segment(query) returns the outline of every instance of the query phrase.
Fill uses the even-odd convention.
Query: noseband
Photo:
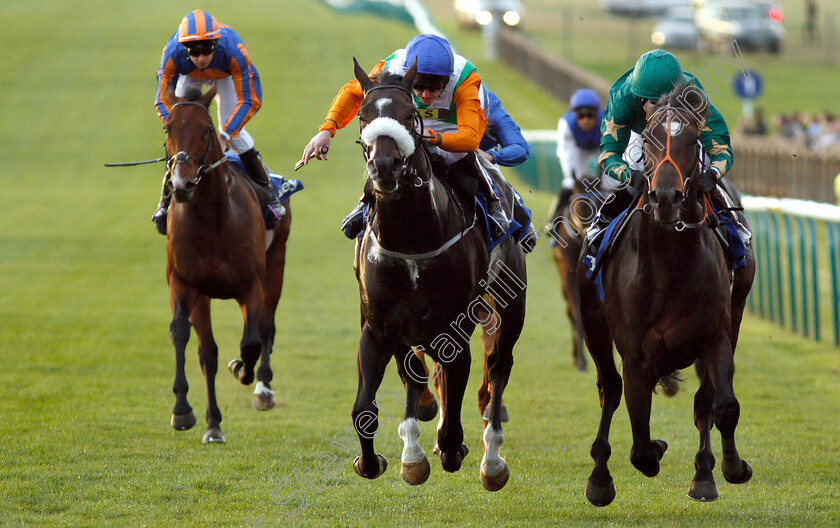
[[[177,152],[177,154],[166,159],[167,171],[171,173],[177,164],[191,160],[200,165],[192,178],[187,179],[198,186],[204,174],[208,173],[227,161],[227,157],[223,154],[221,158],[210,165],[206,165],[215,136],[215,130],[211,119],[211,123],[206,129],[209,133],[209,139],[201,160],[194,156],[184,151]],[[191,105],[201,107],[210,118],[209,112],[203,104],[193,101],[175,103],[172,107]]]
[[[651,116],[651,120],[655,120],[660,113],[665,112],[666,116],[665,128],[666,130],[666,136],[665,157],[661,159],[654,170],[654,172],[650,179],[650,188],[652,189],[653,183],[659,172],[666,163],[672,165],[677,172],[680,180],[680,192],[685,195],[691,181],[691,175],[685,178],[679,166],[672,157],[671,152],[671,144],[672,132],[671,128],[673,112],[680,112],[691,117],[690,112],[681,108],[673,107],[668,102],[668,106],[658,110]],[[708,214],[704,206],[703,211],[703,216],[699,222],[693,223],[686,223],[679,220],[675,226],[676,231],[681,231],[687,228],[692,229],[696,229],[704,226]],[[694,171],[699,170],[699,166],[702,161],[699,154],[700,152],[699,140],[698,143],[698,163]],[[643,211],[648,214],[652,211],[649,203],[645,203]]]

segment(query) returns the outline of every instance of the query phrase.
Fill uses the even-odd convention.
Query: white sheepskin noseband
[[[394,139],[397,144],[399,152],[402,157],[407,157],[414,153],[415,145],[410,133],[395,119],[387,117],[378,117],[365,127],[361,134],[361,139],[368,147],[372,146],[375,140],[379,137],[384,135]]]

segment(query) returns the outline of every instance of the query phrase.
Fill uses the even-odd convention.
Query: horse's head
[[[647,123],[643,133],[645,157],[645,172],[649,179],[650,187],[647,200],[657,222],[668,225],[684,222],[683,211],[688,207],[697,204],[696,195],[700,172],[699,145],[699,134],[705,123],[708,100],[701,90],[694,85],[679,85],[671,92],[663,96],[654,104],[647,104]]]
[[[167,165],[171,175],[170,184],[177,202],[188,202],[194,190],[205,174],[217,166],[216,159],[220,154],[221,148],[218,143],[213,123],[208,110],[210,103],[216,93],[215,86],[202,95],[199,87],[190,87],[183,98],[169,97],[175,102],[170,110],[170,114],[164,125],[166,136]],[[214,159],[210,160],[211,151],[214,155]]]
[[[375,192],[381,195],[391,194],[399,189],[401,180],[409,176],[408,159],[415,151],[420,141],[415,129],[416,112],[411,88],[416,72],[416,63],[402,76],[391,74],[386,71],[378,75],[376,81],[372,81],[354,58],[355,76],[360,83],[365,95],[359,111],[361,137],[367,160],[367,171]]]

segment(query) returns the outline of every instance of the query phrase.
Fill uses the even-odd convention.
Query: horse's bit
[[[177,152],[177,154],[166,159],[167,171],[171,173],[175,165],[186,162],[188,160],[192,160],[199,165],[194,176],[191,180],[195,186],[199,184],[204,174],[208,173],[227,161],[227,157],[223,154],[221,158],[212,164],[205,166],[208,160],[213,141],[215,140],[215,130],[211,120],[211,125],[206,129],[211,133],[202,159],[200,160],[194,156],[184,151]],[[209,116],[209,112],[205,106],[200,103],[192,101],[175,103],[172,108],[181,105],[192,105],[201,107]]]

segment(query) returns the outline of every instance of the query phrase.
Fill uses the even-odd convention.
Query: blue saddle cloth
[[[299,179],[291,179],[287,180],[280,175],[268,172],[269,180],[281,204],[285,203],[291,195],[305,188]],[[248,172],[245,167],[240,158],[235,152],[229,151],[225,153],[229,163],[247,175]]]
[[[616,234],[616,230],[623,218],[631,213],[630,208],[612,221],[606,229],[595,254],[587,254],[581,259],[583,264],[588,268],[586,275],[596,286],[601,301],[605,300],[602,278],[603,265],[609,257],[607,249],[615,245],[610,242]],[[726,232],[728,245],[725,249],[729,271],[733,271],[746,265],[746,249],[734,223],[727,215],[714,211],[719,221],[720,225],[724,227]]]
[[[489,254],[499,244],[510,236],[514,236],[518,242],[528,231],[524,228],[531,222],[532,214],[529,208],[525,207],[521,196],[514,190],[515,197],[521,207],[522,212],[527,216],[527,222],[524,226],[512,218],[510,218],[510,227],[504,235],[497,239],[492,239],[490,234],[489,221],[487,213],[487,205],[485,197],[480,194],[476,194],[476,223],[481,222],[485,227],[485,244]],[[363,209],[364,224],[368,224],[370,209],[370,205],[365,205]],[[364,235],[364,229],[357,235],[357,239],[361,240]]]

